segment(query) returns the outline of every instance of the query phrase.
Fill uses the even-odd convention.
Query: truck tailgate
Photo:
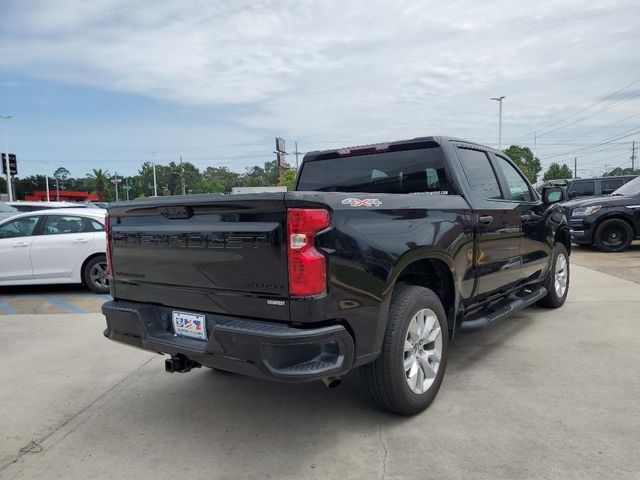
[[[232,195],[198,195],[146,200],[117,205],[109,209],[111,232],[110,236],[112,256],[113,292],[117,299],[127,299],[204,312],[289,320],[286,245],[286,210],[283,193]]]

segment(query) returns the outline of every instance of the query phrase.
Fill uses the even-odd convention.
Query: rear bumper
[[[103,334],[109,339],[150,351],[176,356],[183,356],[199,364],[250,376],[287,382],[305,382],[329,376],[341,376],[352,368],[354,356],[354,343],[352,337],[342,325],[333,325],[316,328],[297,328],[278,323],[213,314],[206,314],[208,342],[176,336],[173,332],[171,308],[135,302],[112,301],[104,304],[102,308],[108,325]]]

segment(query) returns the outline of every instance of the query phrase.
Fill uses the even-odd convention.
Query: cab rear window
[[[443,155],[439,147],[430,147],[411,150],[377,153],[339,158],[332,158],[305,162],[300,173],[297,190],[302,191],[353,192],[374,193],[425,193],[446,195],[455,193],[445,171]]]

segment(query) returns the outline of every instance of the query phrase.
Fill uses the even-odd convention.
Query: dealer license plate
[[[175,335],[203,340],[207,340],[205,315],[178,311],[173,311],[172,316]]]

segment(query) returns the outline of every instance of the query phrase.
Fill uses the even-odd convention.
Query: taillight
[[[312,296],[321,294],[326,291],[326,257],[314,248],[314,237],[316,233],[330,226],[330,216],[328,210],[317,209],[291,208],[287,210],[288,250],[289,292],[291,296]]]
[[[107,270],[107,274],[110,278],[112,275],[112,259],[110,239],[110,230],[111,232],[110,223],[110,216],[107,214],[105,217],[105,224],[106,246]]]

